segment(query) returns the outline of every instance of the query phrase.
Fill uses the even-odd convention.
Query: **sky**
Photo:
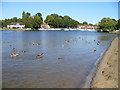
[[[103,17],[108,17],[113,18],[117,20],[118,18],[118,2],[2,2],[2,18],[0,18],[1,19],[16,17],[20,18],[22,17],[22,13],[23,11],[28,12],[30,12],[32,16],[33,15],[34,15],[39,12],[42,14],[43,19],[45,19],[47,15],[53,14],[57,14],[63,16],[67,15],[76,20],[80,22],[80,23],[84,21],[87,21],[89,23],[95,24],[99,22]]]

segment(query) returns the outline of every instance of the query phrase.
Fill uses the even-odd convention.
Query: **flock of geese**
[[[75,39],[65,40],[65,43],[70,43],[74,41],[74,43],[77,43],[76,39],[77,39],[76,37]],[[11,57],[16,57],[20,55],[19,53],[14,53],[9,56]],[[36,58],[43,58],[43,53],[42,53],[38,55],[36,55]],[[32,46],[36,45],[40,45],[40,43],[36,43],[32,42],[31,45],[34,45]],[[97,45],[100,45],[101,42],[96,40],[93,41],[96,42]],[[18,50],[16,48],[12,48],[13,52],[16,52]],[[22,50],[22,53],[26,53],[28,51]],[[85,38],[83,38],[79,37],[80,40],[85,40]],[[94,47],[93,50],[95,52],[98,50]],[[64,59],[61,57],[57,58],[60,59]],[[89,44],[92,42],[89,42],[85,41]],[[71,48],[68,48],[68,50],[71,50]],[[13,45],[8,45],[11,47]],[[63,46],[64,46],[64,45],[63,44]]]
[[[13,57],[16,57],[20,55],[19,53],[14,53],[9,56]],[[43,53],[39,54],[41,55],[36,55],[36,58],[43,58]],[[40,45],[40,43],[36,43],[32,42],[32,45]],[[12,48],[13,52],[16,52],[18,50],[16,48]],[[28,51],[22,50],[22,53],[26,53]],[[12,46],[11,44],[10,46]]]
[[[70,40],[65,40],[65,43],[70,43],[71,41],[74,41],[75,43],[77,43],[77,41],[74,41],[74,39],[70,39]],[[97,41],[97,45],[100,45],[101,42],[100,41]],[[93,48],[94,52],[98,50],[95,47]],[[81,40],[85,40],[85,38],[81,38],[80,36],[79,39],[81,39]],[[90,44],[91,42],[86,41],[86,43]],[[93,41],[96,42],[96,40]],[[76,38],[75,38],[76,39]]]

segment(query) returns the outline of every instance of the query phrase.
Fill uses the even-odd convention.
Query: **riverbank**
[[[105,52],[104,56],[103,56],[101,61],[100,62],[97,66],[97,68],[94,73],[94,77],[93,75],[92,81],[90,87],[93,88],[118,88],[118,40],[120,40],[120,36],[119,38],[115,38],[112,42],[110,46],[106,52]]]

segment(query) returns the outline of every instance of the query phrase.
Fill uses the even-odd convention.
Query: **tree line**
[[[52,14],[47,16],[45,20],[43,22],[42,14],[39,12],[36,14],[32,16],[30,16],[32,15],[28,12],[23,11],[22,14],[22,18],[20,18],[14,17],[10,19],[0,20],[0,24],[1,22],[0,27],[4,28],[2,27],[7,27],[7,25],[13,22],[16,22],[25,24],[25,28],[29,28],[36,29],[40,28],[40,25],[45,22],[46,23],[48,23],[49,24],[51,28],[70,28],[68,27],[72,28],[76,28],[78,24],[84,25],[94,25],[90,23],[91,24],[87,24],[89,23],[85,21],[82,23],[80,23],[76,20],[75,20],[68,16],[61,16],[57,14]]]
[[[101,19],[100,23],[99,21],[97,27],[97,31],[102,31],[100,30],[105,31],[109,31],[107,30],[111,31],[120,29],[120,19],[118,20],[113,19],[109,18],[107,18],[103,17],[105,18]]]
[[[69,27],[73,28],[77,27],[78,24],[81,24],[79,22],[73,19],[68,16],[60,16],[57,14],[50,14],[52,15],[48,15],[45,20],[44,22],[48,23],[50,26],[50,27],[55,28],[69,28]]]
[[[12,17],[14,18],[8,19],[0,20],[0,27],[7,27],[7,25],[13,22],[16,22],[25,24],[25,28],[29,28],[36,29],[40,28],[40,25],[45,22],[46,23],[48,23],[49,24],[51,28],[70,28],[68,27],[72,28],[76,28],[78,24],[83,25],[94,25],[85,21],[81,23],[76,20],[75,20],[68,16],[61,16],[57,14],[52,14],[47,16],[45,20],[43,20],[42,14],[39,12],[32,16],[30,16],[32,15],[28,12],[23,11],[22,14],[22,18]],[[97,31],[102,31],[100,30],[104,31],[111,30],[116,30],[120,29],[120,19],[118,20],[113,19],[109,18],[105,18],[105,16],[99,23],[98,21],[97,27]]]
[[[40,27],[40,24],[44,23],[43,22],[42,14],[38,12],[38,13],[33,16],[30,16],[32,15],[28,12],[23,11],[22,14],[22,18],[18,18],[17,20],[17,17],[14,17],[10,19],[1,20],[1,26],[0,27],[3,27],[1,28],[6,27],[7,27],[7,25],[13,22],[16,22],[25,24],[25,28],[29,28],[36,29]]]

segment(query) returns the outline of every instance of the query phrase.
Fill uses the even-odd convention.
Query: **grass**
[[[111,31],[108,33],[119,34],[120,34],[120,31]]]

